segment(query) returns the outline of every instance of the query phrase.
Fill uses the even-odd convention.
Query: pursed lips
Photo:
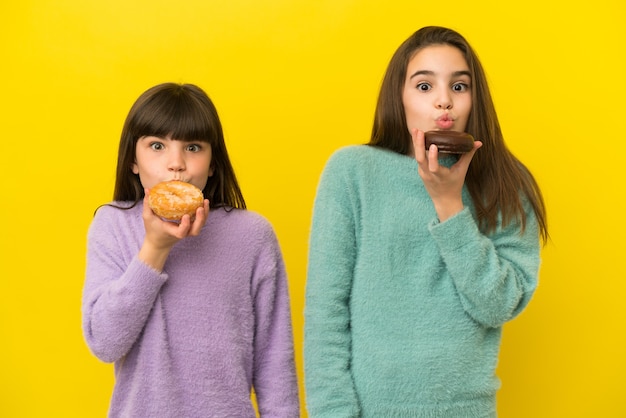
[[[435,122],[439,129],[450,129],[454,124],[454,119],[447,113],[445,113],[437,118]]]

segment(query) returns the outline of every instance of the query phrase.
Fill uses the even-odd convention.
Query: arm
[[[256,320],[254,347],[254,384],[260,416],[264,418],[274,417],[279,418],[296,418],[300,416],[299,407],[298,385],[295,367],[290,306],[285,267],[279,245],[271,227],[266,225],[262,251],[258,259],[252,281],[254,292],[254,305]]]
[[[487,237],[480,232],[468,209],[464,210],[445,222],[432,224],[430,229],[457,290],[462,304],[467,313],[478,322],[488,327],[499,327],[519,314],[528,303],[536,288],[539,265],[539,245],[538,226],[532,210],[528,210],[526,228],[522,234],[519,224],[513,223]]]
[[[311,417],[347,418],[360,416],[360,408],[351,374],[351,351],[350,310],[349,305],[356,251],[354,211],[347,196],[351,191],[342,177],[336,174],[342,163],[336,159],[331,159],[321,179],[314,208],[310,240],[306,297],[305,322],[305,378],[308,412]]]
[[[208,201],[204,200],[204,206],[196,211],[196,216],[193,223],[187,214],[179,224],[164,222],[154,214],[147,204],[147,190],[142,212],[142,217],[145,234],[140,248],[132,248],[135,237],[132,231],[125,231],[126,227],[115,229],[116,223],[115,218],[109,210],[99,210],[90,228],[88,239],[87,272],[83,298],[83,330],[87,343],[96,356],[107,362],[117,361],[129,351],[143,329],[159,292],[167,277],[162,270],[172,247],[181,239],[199,234],[208,217]]]
[[[539,262],[539,244],[538,227],[534,214],[530,208],[526,208],[527,221],[526,230],[521,234],[520,225],[514,222],[488,237],[481,234],[468,209],[463,207],[462,192],[466,173],[473,156],[483,144],[476,140],[473,150],[461,156],[456,164],[448,168],[439,165],[437,148],[433,144],[427,154],[424,149],[424,133],[415,129],[412,136],[419,174],[433,202],[439,221],[431,226],[431,233],[437,243],[447,268],[454,282],[465,310],[476,321],[488,327],[498,327],[518,314],[526,306],[536,287]]]
[[[88,236],[87,266],[82,305],[83,331],[87,344],[95,355],[103,361],[112,362],[119,360],[128,352],[137,339],[143,328],[161,287],[166,282],[167,276],[158,272],[131,254],[133,242],[124,242],[124,235],[115,233],[110,212],[104,208],[99,210],[91,225]]]

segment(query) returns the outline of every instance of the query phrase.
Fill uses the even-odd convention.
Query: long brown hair
[[[405,112],[402,97],[409,62],[419,50],[431,45],[449,45],[458,48],[464,56],[470,71],[472,83],[472,107],[467,124],[466,131],[482,142],[483,146],[475,154],[469,167],[465,182],[475,207],[479,225],[483,232],[492,232],[496,229],[500,215],[503,226],[515,221],[520,221],[523,229],[526,224],[526,215],[523,205],[523,196],[529,201],[537,218],[542,240],[546,242],[548,238],[546,211],[540,188],[530,172],[509,150],[505,144],[484,71],[476,54],[462,35],[448,28],[429,26],[417,31],[401,44],[391,59],[382,83],[375,113],[375,117],[370,141],[368,145],[382,147],[406,155],[411,151],[411,135],[407,128]]]
[[[116,180],[113,199],[118,202],[125,201],[133,202],[132,207],[144,198],[144,190],[138,176],[131,171],[136,158],[136,143],[143,136],[154,136],[164,138],[169,135],[172,139],[184,141],[198,141],[210,143],[214,173],[208,180],[203,192],[205,198],[209,199],[211,207],[228,207],[245,209],[246,205],[226,149],[222,127],[214,104],[202,89],[192,84],[163,83],[148,89],[136,100],[129,112],[124,124],[119,145]]]

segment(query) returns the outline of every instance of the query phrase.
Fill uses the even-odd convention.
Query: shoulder
[[[352,145],[338,149],[332,154],[328,160],[324,172],[348,172],[353,174],[356,172],[362,172],[366,173],[377,167],[387,167],[390,165],[395,165],[399,162],[407,160],[407,157],[396,152],[381,148],[368,145]]]
[[[338,181],[343,182],[350,178],[358,177],[358,172],[361,171],[363,166],[367,164],[367,160],[370,159],[371,147],[364,145],[353,145],[338,149],[331,155],[326,163],[321,175],[322,183],[330,182],[332,183]]]
[[[342,165],[356,165],[361,161],[376,158],[379,153],[386,151],[367,145],[350,145],[338,149],[331,155],[327,163],[327,166]]]
[[[244,225],[257,226],[260,228],[271,228],[271,225],[268,219],[259,213],[248,209],[239,209],[228,207],[219,207],[221,208],[212,209],[211,214],[216,216],[226,222]]]
[[[110,202],[97,208],[92,221],[91,226],[92,229],[102,228],[109,229],[114,228],[118,225],[126,225],[129,223],[141,222],[142,203],[141,202],[134,206],[133,207],[132,202]]]
[[[141,217],[142,209],[142,202],[132,208],[132,203],[126,202],[112,202],[101,206],[97,209],[92,220],[87,233],[88,245],[91,247],[103,246],[112,251],[118,250],[127,242],[135,241],[141,237],[144,233],[143,221]]]
[[[407,174],[414,177],[416,163],[415,159],[390,150],[368,145],[353,145],[338,149],[332,154],[322,172],[320,180],[320,187],[335,189],[339,192],[364,186],[371,187],[388,187],[388,179]]]
[[[209,219],[215,223],[220,225],[219,228],[227,230],[231,234],[239,235],[250,238],[262,239],[275,239],[275,234],[273,226],[267,218],[258,213],[248,209],[222,208],[213,209],[209,215]]]

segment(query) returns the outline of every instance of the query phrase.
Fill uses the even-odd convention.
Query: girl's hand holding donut
[[[144,199],[144,208],[143,217],[146,230],[146,239],[150,234],[154,239],[155,243],[161,242],[164,247],[172,246],[178,241],[188,236],[197,236],[206,222],[209,211],[209,201],[204,199],[201,206],[196,209],[194,215],[184,214],[180,220],[176,222],[164,219],[156,214]]]
[[[473,149],[466,153],[461,154],[458,161],[449,168],[439,164],[438,157],[438,148],[433,144],[426,152],[423,131],[415,129],[412,133],[413,146],[416,160],[418,164],[418,172],[433,203],[439,219],[442,222],[461,211],[464,206],[462,200],[462,190],[469,165],[477,149],[482,146],[482,142],[475,140]]]
[[[142,215],[146,232],[143,244],[138,256],[143,261],[155,269],[161,271],[163,267],[171,249],[177,242],[186,237],[191,236],[197,236],[200,232],[205,224],[209,214],[209,201],[202,197],[200,206],[196,208],[193,212],[187,208],[186,213],[182,214],[179,220],[177,219],[168,220],[156,214],[153,208],[155,204],[154,199],[150,200],[151,190],[145,189],[144,206]]]

